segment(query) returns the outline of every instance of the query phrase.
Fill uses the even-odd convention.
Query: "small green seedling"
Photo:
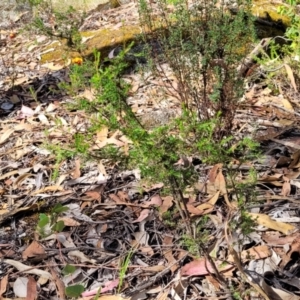
[[[59,214],[60,214],[68,210],[69,208],[58,203],[51,210],[49,215],[42,213],[39,216],[39,221],[37,225],[37,230],[39,234],[43,237],[45,237],[55,232],[61,232],[64,228],[65,226],[63,221],[58,221]]]
[[[83,285],[77,284],[75,285],[74,285],[66,287],[65,292],[65,294],[69,297],[77,298],[78,297],[84,292],[84,288],[85,289]]]
[[[79,284],[75,284],[77,285],[74,285],[66,287],[65,292],[65,294],[69,297],[77,298],[78,297],[83,293],[84,289],[85,289],[83,285]],[[72,265],[67,264],[63,269],[62,272],[64,276],[73,274],[76,270],[76,267]]]
[[[131,249],[124,259],[121,265],[121,266],[119,274],[119,279],[118,292],[119,294],[123,283],[124,278],[125,278],[128,267],[130,263],[130,261],[133,255],[134,251]]]

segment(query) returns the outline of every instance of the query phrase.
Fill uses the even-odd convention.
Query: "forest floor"
[[[69,298],[92,299],[96,296],[102,300],[141,299],[300,299],[300,192],[300,128],[299,80],[293,65],[287,63],[269,80],[267,68],[260,67],[256,75],[250,74],[245,81],[245,93],[236,114],[232,134],[236,136],[255,136],[261,147],[261,156],[256,160],[239,165],[238,161],[232,161],[231,168],[236,168],[239,181],[247,180],[250,169],[255,169],[257,177],[253,185],[256,200],[244,208],[257,222],[250,234],[244,235],[238,230],[228,235],[227,229],[233,222],[240,223],[232,190],[227,189],[227,169],[220,164],[198,166],[201,176],[186,198],[186,205],[191,223],[204,236],[201,241],[192,242],[181,234],[185,225],[175,207],[173,196],[164,194],[161,181],[153,185],[142,183],[138,169],[119,172],[118,163],[94,158],[84,162],[80,157],[65,156],[76,132],[84,133],[89,124],[89,116],[83,111],[70,110],[68,106],[82,96],[92,101],[93,95],[89,88],[72,97],[58,87],[61,82],[70,82],[68,67],[58,70],[40,65],[40,49],[51,42],[46,36],[36,35],[33,42],[32,35],[24,30],[1,30],[0,67],[0,227],[0,296],[4,299],[63,299]],[[175,96],[169,94],[165,82],[177,82],[168,64],[163,64],[164,71],[161,76],[133,69],[123,77],[131,86],[129,103],[136,114],[144,115],[150,126],[170,110],[179,111],[180,104]],[[130,142],[121,132],[112,132],[104,128],[93,141],[95,149],[111,144],[126,148]],[[210,256],[199,256],[199,244],[208,248]],[[60,226],[62,220],[64,225],[60,230],[52,230],[49,225]],[[245,197],[252,195],[253,191],[245,190]],[[230,195],[231,203],[225,202],[226,195]],[[44,238],[40,231],[42,227],[46,232]]]

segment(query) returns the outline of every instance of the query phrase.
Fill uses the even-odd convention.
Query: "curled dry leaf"
[[[2,296],[6,291],[7,286],[8,282],[8,275],[6,275],[1,279],[0,284],[0,298],[1,300]]]
[[[227,192],[225,179],[223,175],[221,170],[220,170],[217,175],[215,181],[214,186],[215,184],[215,188],[219,191],[220,191],[221,194],[226,194]]]
[[[271,229],[276,230],[283,233],[283,234],[287,235],[293,232],[296,228],[296,227],[290,224],[285,223],[276,221],[271,219],[268,215],[264,214],[253,213],[249,213],[249,214],[252,218],[254,220],[259,224]]]
[[[65,285],[64,283],[59,277],[56,270],[53,268],[50,269],[50,270],[54,280],[55,284],[57,288],[60,299],[61,300],[65,300],[66,296],[65,298]]]
[[[196,207],[193,206],[195,205],[188,203],[186,204],[188,212],[192,215],[196,216],[199,215],[203,215],[204,211],[205,210],[201,210]]]
[[[45,125],[49,126],[50,124],[48,118],[43,114],[39,114],[38,117],[40,121],[43,125]]]
[[[140,214],[140,216],[135,220],[131,222],[134,223],[140,222],[148,218],[150,214],[151,211],[148,209],[143,209]]]
[[[98,191],[92,190],[94,191],[88,191],[84,193],[84,194],[90,198],[92,200],[101,200],[101,193],[98,192]],[[85,200],[87,200],[86,198]]]
[[[172,273],[172,274],[178,269],[179,265],[176,261],[172,253],[172,250],[167,250],[163,252],[164,256],[168,262],[168,265],[171,266],[170,269]]]
[[[162,199],[160,195],[159,194],[155,194],[157,195],[152,196],[150,200],[150,201],[145,202],[146,206],[151,207],[149,206],[153,206],[160,207],[162,204]]]
[[[45,250],[44,249],[41,245],[41,244],[36,241],[34,241],[23,251],[22,256],[23,259],[26,260],[33,257],[43,255],[45,254]]]
[[[26,273],[40,276],[46,279],[52,279],[52,275],[49,272],[45,271],[39,269],[31,268],[28,266],[17,261],[9,259],[6,259],[2,261],[5,263],[14,266],[17,270]]]
[[[37,284],[35,280],[32,276],[29,276],[27,286],[27,291],[26,300],[33,300],[37,299]]]
[[[218,173],[221,168],[222,168],[223,164],[217,164],[209,171],[208,178],[210,183],[214,183],[216,179]]]
[[[47,192],[51,192],[62,191],[64,190],[63,187],[59,186],[48,186],[46,187],[45,187],[36,191],[32,192],[31,196],[32,195],[36,195]]]
[[[160,207],[160,211],[159,209],[160,214],[162,214],[166,212],[172,207],[173,203],[173,197],[171,196],[165,196],[167,197],[162,197],[162,201],[163,201],[161,206]]]
[[[2,134],[1,132],[0,139],[0,144],[4,143],[5,141],[9,139],[9,138],[15,130],[13,129],[9,129],[5,130]]]
[[[288,64],[284,64],[286,71],[288,75],[288,77],[290,80],[291,84],[293,87],[295,91],[296,93],[297,91],[297,87],[295,81],[295,80],[292,69],[291,68]]]
[[[141,267],[142,270],[148,272],[154,273],[158,273],[164,270],[166,267],[162,265],[155,265],[153,266]]]
[[[205,214],[211,212],[214,208],[214,206],[219,198],[220,194],[220,191],[217,191],[214,196],[210,198],[208,202],[204,203],[201,204],[196,207],[199,211],[203,211]]]
[[[58,217],[57,221],[63,221],[65,226],[74,227],[72,226],[76,227],[74,226],[79,226],[81,225],[80,222],[77,221],[72,218],[68,217]]]
[[[75,159],[75,167],[73,172],[72,173],[72,178],[75,179],[79,178],[81,175],[80,166],[81,164],[79,163],[81,163],[79,158]]]
[[[289,180],[286,180],[283,184],[282,188],[281,195],[287,197],[285,196],[289,196],[291,191],[291,185]]]
[[[72,259],[79,259],[81,263],[85,263],[88,262],[93,264],[97,261],[95,259],[91,259],[87,257],[84,253],[78,250],[73,250],[75,251],[71,251],[68,253],[68,257],[70,257]]]

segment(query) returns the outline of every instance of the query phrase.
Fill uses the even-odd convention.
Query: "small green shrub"
[[[215,1],[206,0],[202,1],[194,1],[191,7],[187,1],[173,1],[157,0],[158,11],[153,11],[150,3],[146,0],[140,0],[140,13],[143,27],[153,29],[153,36],[149,37],[157,42],[162,49],[155,59],[154,68],[161,73],[160,62],[166,62],[172,67],[180,87],[176,91],[179,95],[179,99],[184,109],[196,116],[198,121],[214,121],[213,135],[215,141],[230,133],[235,112],[238,107],[238,101],[243,92],[243,78],[236,69],[250,51],[255,38],[255,30],[253,20],[250,12],[251,0],[238,1],[236,9],[237,14],[231,15],[230,8],[226,6],[225,1],[220,1],[217,6]],[[170,14],[170,3],[174,4]],[[148,33],[144,40],[149,40]]]

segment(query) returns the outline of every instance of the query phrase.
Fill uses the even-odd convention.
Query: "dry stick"
[[[128,296],[133,295],[134,293],[142,291],[149,287],[153,284],[160,278],[162,277],[170,271],[171,267],[177,264],[185,259],[187,255],[186,255],[181,258],[167,267],[167,268],[160,272],[156,275],[152,277],[145,282],[143,282],[139,285],[138,285],[125,296]]]
[[[221,275],[221,274],[217,268],[214,261],[206,250],[204,246],[201,242],[199,246],[200,247],[204,255],[205,259],[205,266],[206,270],[212,277],[216,277],[216,278],[223,288],[226,294],[226,299],[229,300],[233,300],[230,290],[227,285],[227,282],[223,275]],[[215,273],[211,273],[208,266],[207,265],[207,261],[210,264],[214,272]]]
[[[60,266],[66,266],[66,264],[48,264],[46,265],[42,265],[31,267],[29,267],[21,271],[19,271],[11,275],[11,276],[15,276],[29,271],[35,269],[46,268],[50,267],[49,268]],[[72,263],[72,266],[83,267],[99,269],[103,268],[111,270],[118,270],[119,268],[114,267],[110,267],[95,265],[76,264],[74,264]]]
[[[292,142],[284,141],[277,139],[270,139],[270,140],[279,144],[281,144],[287,147],[289,147],[300,150],[300,145],[297,144]]]
[[[286,112],[300,117],[300,113],[298,113],[294,111],[287,109],[284,107],[282,107],[276,104],[272,103],[267,103],[270,105],[280,109]]]
[[[264,52],[269,45],[271,41],[271,38],[263,38],[253,50],[245,59],[242,63],[242,64],[238,66],[237,70],[240,76],[243,76],[245,73],[254,62],[256,57],[261,53]]]
[[[176,205],[182,218],[185,223],[186,228],[188,233],[191,238],[192,236],[192,232],[188,210],[182,192],[176,179],[174,176],[171,176],[170,175],[169,180],[174,197]],[[182,201],[184,208],[183,210],[180,204],[181,204]]]
[[[228,234],[228,219],[225,223],[224,229],[225,237],[229,251],[229,252],[232,256],[234,260],[234,262],[241,274],[244,278],[260,295],[264,297],[265,300],[271,300],[268,296],[262,289],[259,284],[256,283],[251,281],[248,277],[244,270],[239,257],[237,253],[232,246],[229,241]]]

